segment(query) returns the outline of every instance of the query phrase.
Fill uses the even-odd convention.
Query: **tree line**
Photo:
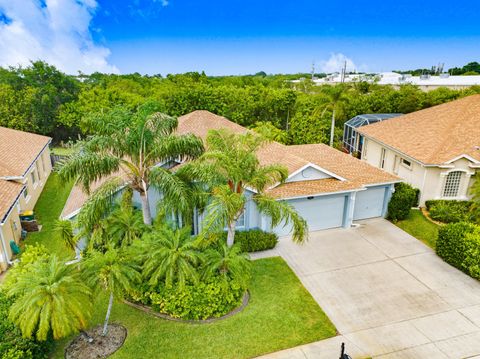
[[[118,109],[122,111],[134,111],[149,102],[156,110],[174,116],[179,116],[198,109],[203,109],[226,117],[244,126],[256,128],[282,142],[296,144],[318,142],[329,143],[332,112],[335,108],[335,142],[340,139],[344,121],[359,114],[386,112],[407,113],[449,101],[467,95],[480,92],[480,87],[473,87],[467,90],[451,90],[443,88],[424,93],[414,86],[406,85],[397,90],[391,87],[361,82],[342,89],[342,105],[332,105],[332,86],[314,86],[309,79],[295,85],[291,80],[309,76],[305,74],[279,75],[267,75],[263,72],[247,76],[232,76],[212,77],[196,72],[163,76],[144,76],[139,74],[117,75],[96,73],[89,75],[80,74],[76,76],[67,75],[45,62],[37,61],[26,67],[0,68],[0,125],[50,136],[57,142],[75,139],[91,134],[87,124],[91,122],[91,118]]]

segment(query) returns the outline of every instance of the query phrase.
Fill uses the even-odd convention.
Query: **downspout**
[[[7,247],[5,243],[5,238],[4,240],[3,232],[1,229],[2,228],[3,228],[4,223],[0,224],[0,241],[2,243],[4,258],[7,265],[12,265],[13,263],[8,257]]]

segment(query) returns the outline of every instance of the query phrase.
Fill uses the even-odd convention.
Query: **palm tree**
[[[217,248],[211,248],[206,251],[204,266],[204,276],[207,277],[218,275],[225,280],[232,279],[246,288],[251,274],[251,263],[248,254],[242,252],[240,246],[237,244],[229,248],[224,242]]]
[[[53,255],[49,261],[38,261],[32,264],[31,268],[18,276],[16,284],[9,289],[8,294],[16,298],[10,310],[9,317],[21,330],[24,337],[31,337],[35,330],[37,340],[46,340],[50,330],[55,339],[65,337],[86,327],[92,311],[92,305],[91,290],[83,281],[73,266],[68,266]]]
[[[79,238],[74,234],[74,227],[72,221],[68,220],[62,220],[60,219],[55,221],[54,225],[54,229],[57,234],[62,240],[65,246],[70,250],[75,252],[77,249],[77,243]]]
[[[109,301],[102,334],[104,337],[107,333],[109,320],[113,304],[114,297],[122,298],[128,290],[132,289],[133,285],[140,280],[140,275],[138,268],[124,250],[111,247],[104,253],[92,251],[83,263],[83,273],[87,283],[93,288],[98,289],[102,289],[109,294]]]
[[[137,258],[143,265],[143,275],[148,280],[148,285],[155,286],[162,280],[168,287],[176,284],[182,288],[189,281],[194,283],[198,282],[199,276],[196,268],[202,260],[199,251],[197,250],[195,241],[191,234],[190,228],[186,227],[179,229],[172,229],[165,225],[155,229],[152,233],[146,234],[142,240],[134,243],[133,250],[137,253]]]
[[[280,165],[270,165],[264,166],[259,163],[256,153],[265,143],[265,139],[253,133],[236,134],[223,130],[211,130],[207,136],[207,151],[196,160],[178,170],[182,175],[186,174],[194,180],[206,185],[210,194],[210,199],[205,211],[206,215],[202,225],[202,236],[206,236],[208,232],[222,230],[227,226],[227,244],[231,247],[234,243],[236,221],[243,215],[247,201],[252,201],[256,204],[259,211],[269,216],[272,221],[272,226],[288,222],[293,225],[293,241],[302,242],[307,236],[307,223],[295,210],[291,205],[284,201],[277,201],[265,194],[265,189],[285,181],[288,175],[287,169]],[[255,193],[249,197],[245,192],[246,187]]]
[[[346,94],[349,89],[345,84],[339,84],[335,86],[326,86],[322,87],[322,92],[325,97],[324,101],[317,110],[316,112],[321,111],[321,117],[328,110],[332,111],[331,123],[330,140],[329,144],[332,148],[334,140],[334,135],[336,116],[337,113],[343,110],[344,107],[349,100]]]
[[[194,135],[175,135],[178,122],[176,118],[160,113],[151,113],[151,103],[141,108],[133,115],[125,110],[115,109],[106,114],[92,117],[84,125],[94,134],[81,144],[80,149],[59,166],[59,173],[62,179],[67,180],[74,179],[81,184],[88,193],[92,184],[97,181],[108,178],[93,194],[87,206],[81,209],[85,212],[90,211],[95,214],[88,213],[83,217],[93,217],[91,222],[95,222],[105,212],[98,209],[99,205],[103,210],[111,203],[114,196],[120,186],[125,185],[139,193],[142,203],[143,221],[149,226],[152,222],[148,193],[150,186],[157,188],[165,197],[173,198],[179,207],[188,202],[188,196],[184,196],[185,184],[167,169],[157,164],[167,164],[174,160],[185,160],[197,158],[203,151],[202,141]]]
[[[119,246],[129,245],[136,239],[140,239],[145,229],[145,224],[143,223],[141,214],[130,205],[129,207],[125,206],[120,207],[114,210],[110,216],[106,220],[107,224],[106,225],[109,242]]]

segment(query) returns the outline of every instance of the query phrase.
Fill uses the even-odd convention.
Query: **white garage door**
[[[309,227],[309,231],[313,231],[330,228],[341,227],[343,223],[344,211],[346,199],[346,195],[338,195],[334,196],[325,196],[315,197],[311,199],[303,198],[304,199],[289,200],[289,203],[295,207],[297,211],[307,222]],[[278,226],[273,230],[279,235],[287,235],[291,233],[291,225],[284,226],[286,227]]]
[[[382,216],[383,207],[386,190],[385,185],[380,187],[371,187],[363,191],[357,192],[356,196],[354,212],[353,219],[358,220]]]

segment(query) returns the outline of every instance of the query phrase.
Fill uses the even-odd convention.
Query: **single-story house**
[[[393,184],[401,180],[397,177],[323,144],[288,146],[275,142],[270,142],[257,153],[261,164],[283,164],[288,170],[289,175],[286,182],[269,189],[266,193],[280,201],[289,201],[307,222],[311,231],[339,227],[350,227],[354,220],[385,216],[388,202],[393,191]],[[178,133],[183,134],[191,133],[205,139],[210,129],[226,129],[238,133],[245,133],[247,129],[225,118],[206,111],[195,111],[179,118]],[[237,223],[237,229],[259,228],[265,230],[272,230],[280,235],[287,235],[292,231],[289,226],[279,226],[273,229],[268,219],[259,213],[253,202],[248,202],[244,214]],[[88,198],[79,186],[74,186],[62,213],[62,218],[74,218]],[[161,195],[150,188],[151,210],[154,216],[156,212],[156,205],[161,199]],[[203,218],[200,212],[194,219],[194,231],[198,232]],[[134,202],[139,202],[138,198],[134,195]]]
[[[363,161],[400,177],[413,186],[420,189],[420,205],[424,204],[427,199],[449,199],[464,200],[469,198],[469,190],[476,172],[480,167],[480,93],[436,106],[369,125],[360,127],[356,130],[362,138],[363,143],[361,157]]]
[[[31,133],[0,127],[0,272],[6,269],[11,262],[12,254],[10,244],[11,240],[18,244],[21,234],[21,227],[19,213],[33,209],[52,169],[49,146],[51,138]]]

